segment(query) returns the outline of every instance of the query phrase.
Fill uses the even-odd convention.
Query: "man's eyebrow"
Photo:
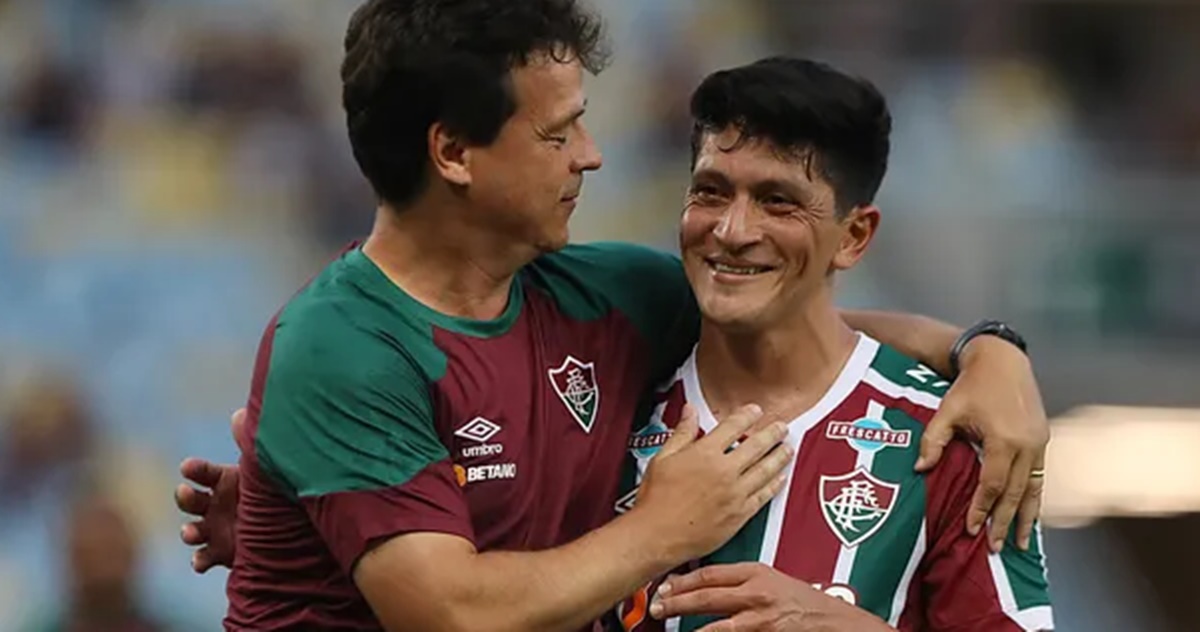
[[[564,129],[572,124],[585,114],[588,103],[586,99],[582,104],[563,117],[546,125],[545,130],[549,132],[554,132]]]

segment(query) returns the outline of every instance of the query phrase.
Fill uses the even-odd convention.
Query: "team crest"
[[[584,363],[569,355],[557,369],[547,370],[550,380],[556,392],[568,410],[584,431],[589,433],[597,415],[600,392],[595,376],[594,363]]]
[[[821,476],[819,491],[823,515],[828,525],[845,547],[853,548],[876,533],[891,513],[900,489],[900,485],[880,480],[862,467],[852,472],[837,476]]]

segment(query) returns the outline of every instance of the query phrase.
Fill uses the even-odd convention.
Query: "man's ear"
[[[457,134],[452,133],[445,125],[436,121],[428,130],[428,143],[430,158],[434,170],[441,178],[453,185],[466,186],[471,183],[470,160],[470,152],[468,147]]]
[[[838,251],[835,255],[833,261],[833,268],[840,271],[852,268],[861,260],[877,231],[881,218],[881,213],[878,207],[870,205],[853,208],[846,218],[842,220],[843,232]]]

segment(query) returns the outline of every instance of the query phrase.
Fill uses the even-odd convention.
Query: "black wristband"
[[[970,327],[961,334],[952,347],[950,355],[950,365],[952,372],[952,378],[956,378],[960,372],[960,357],[965,348],[972,340],[981,335],[989,335],[996,336],[1014,345],[1024,353],[1028,353],[1025,339],[1012,328],[1003,322],[995,320],[983,320]]]

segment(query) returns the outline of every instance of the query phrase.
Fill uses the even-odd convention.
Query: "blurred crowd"
[[[192,575],[170,499],[180,457],[236,458],[224,420],[245,397],[256,340],[271,313],[327,256],[368,227],[374,202],[348,151],[339,106],[340,38],[355,0],[0,0],[0,631],[212,630],[223,611],[222,574]],[[1200,5],[1186,2],[1015,2],[968,0],[603,0],[617,52],[613,68],[592,82],[589,120],[605,152],[606,167],[588,182],[575,239],[624,238],[671,249],[687,164],[689,91],[704,73],[770,53],[817,56],[869,77],[890,97],[896,121],[892,167],[883,189],[884,237],[844,292],[856,304],[909,309],[964,322],[986,315],[1014,318],[1034,340],[1055,348],[1041,356],[1049,406],[1057,410],[1105,395],[1160,402],[1194,400],[1200,322]],[[1109,349],[1133,346],[1139,359],[1170,377],[1127,380],[1128,356],[1109,357]]]

